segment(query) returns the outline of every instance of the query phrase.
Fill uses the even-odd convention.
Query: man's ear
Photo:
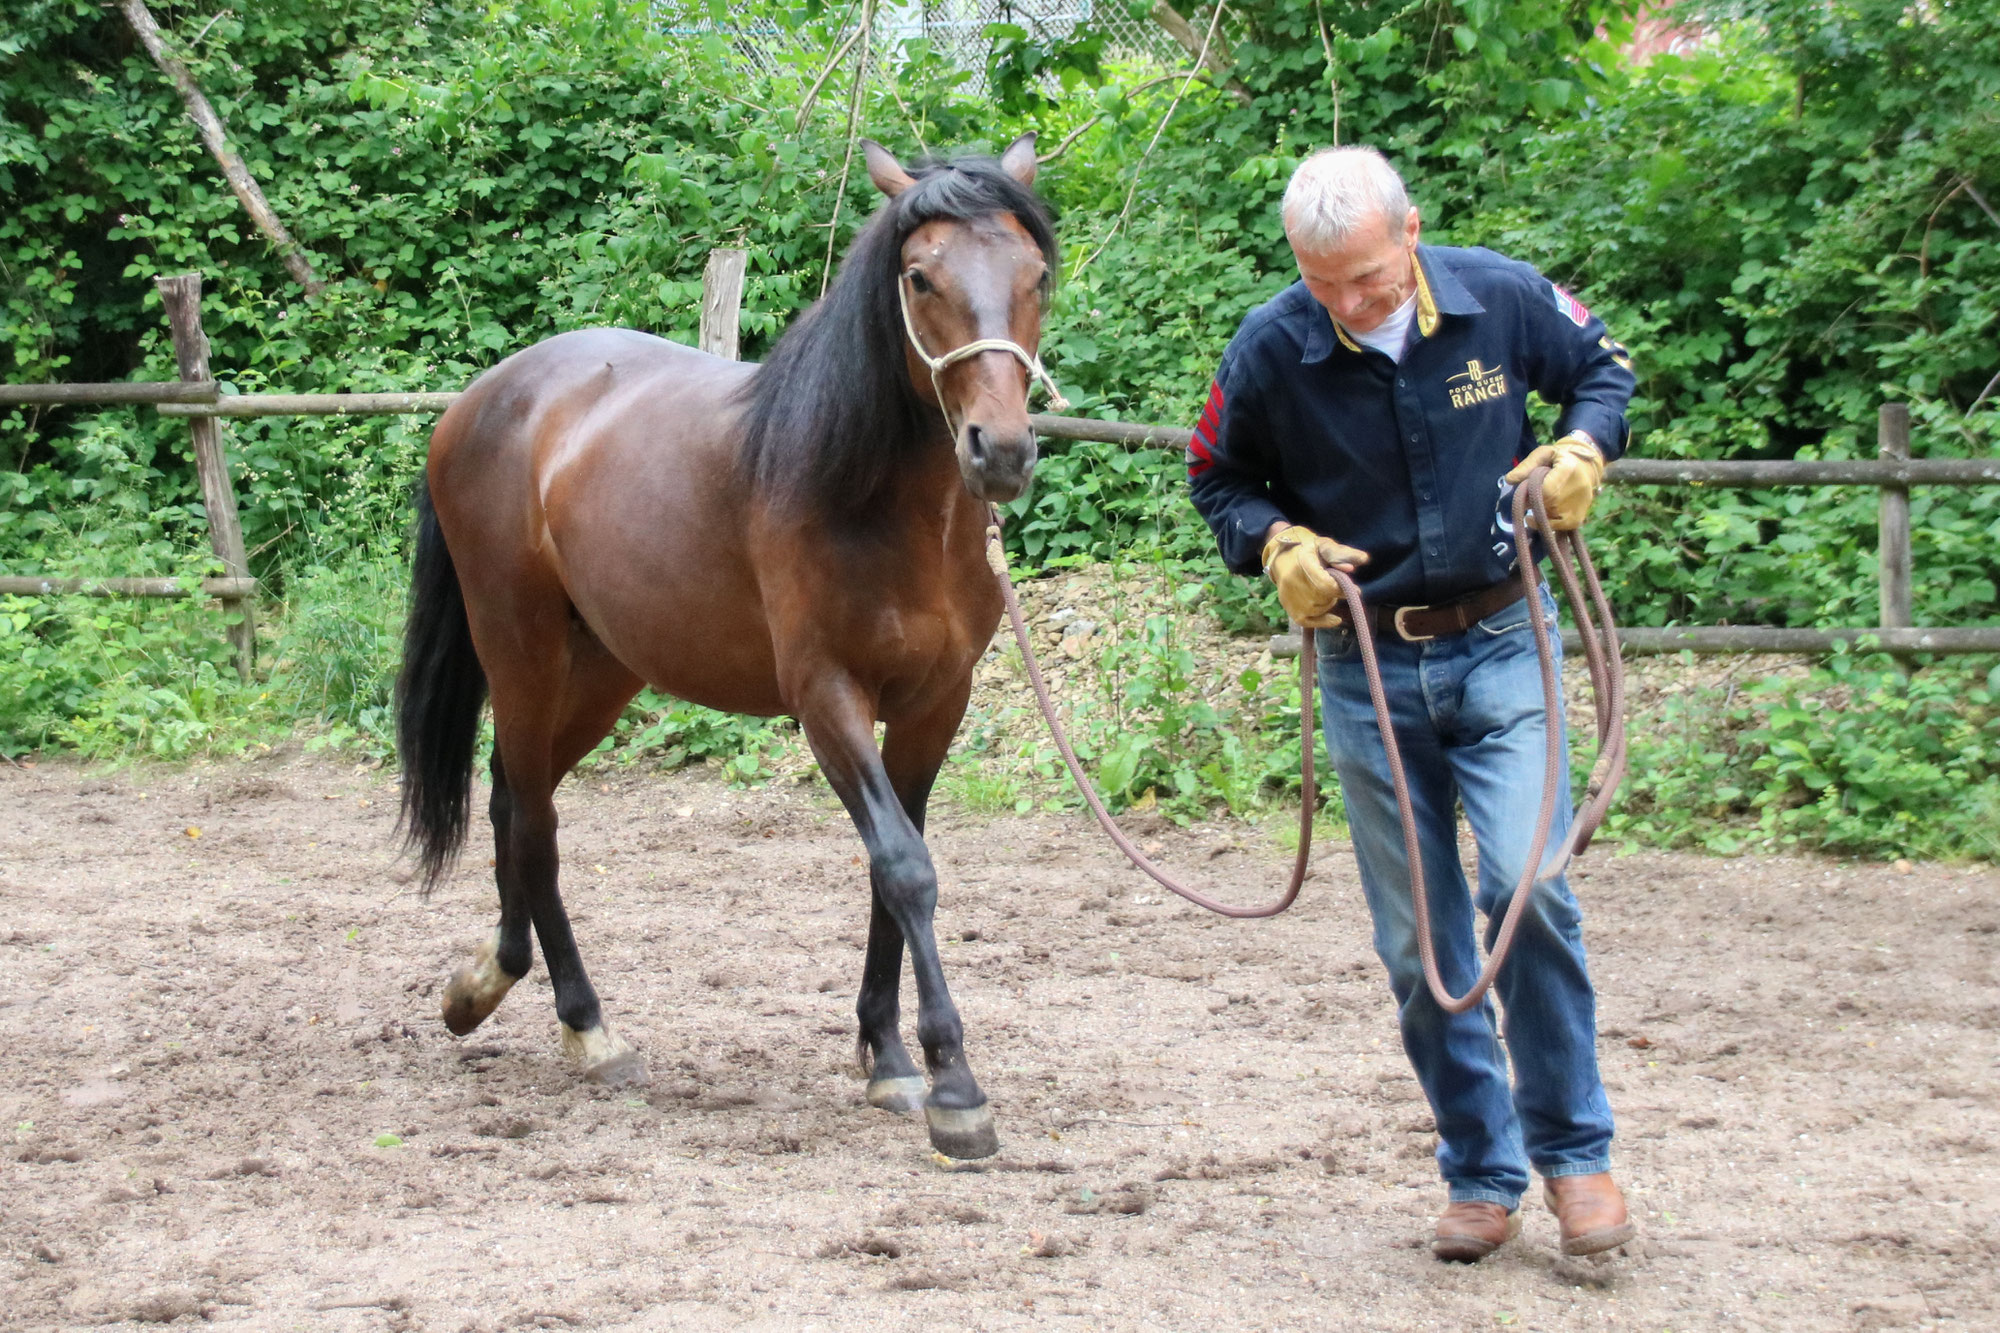
[[[1404,238],[1406,247],[1414,247],[1418,242],[1420,231],[1420,217],[1419,210],[1413,205],[1409,210],[1406,221]]]
[[[1031,130],[1013,142],[1001,157],[1001,167],[1011,176],[1025,186],[1032,186],[1037,173],[1038,163],[1035,151],[1036,134]]]
[[[914,184],[914,179],[904,169],[893,154],[876,142],[864,138],[862,146],[870,179],[881,192],[893,199]]]

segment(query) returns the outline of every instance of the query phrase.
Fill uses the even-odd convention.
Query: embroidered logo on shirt
[[[1462,409],[1507,396],[1508,384],[1503,367],[1486,368],[1479,359],[1468,360],[1466,371],[1451,377],[1446,381],[1453,409]]]
[[[1569,293],[1551,281],[1550,285],[1556,307],[1567,318],[1580,328],[1585,326],[1591,318],[1590,311]]]

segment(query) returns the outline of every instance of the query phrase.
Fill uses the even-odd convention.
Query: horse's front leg
[[[933,1146],[947,1155],[962,1158],[988,1157],[999,1149],[992,1114],[964,1055],[962,1023],[945,983],[933,928],[938,881],[921,833],[922,808],[943,753],[932,726],[892,728],[887,751],[897,770],[895,781],[873,741],[873,707],[857,688],[823,683],[800,718],[824,773],[853,819],[869,853],[874,905],[863,990],[857,1007],[864,1047],[875,1057],[870,1101],[892,1106],[897,1093],[915,1092],[905,1080],[915,1076],[896,1030],[901,944],[908,946],[918,991],[918,1034],[931,1078],[931,1089],[923,1104]],[[947,746],[963,700],[942,731]]]

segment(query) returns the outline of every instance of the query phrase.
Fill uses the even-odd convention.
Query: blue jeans
[[[1561,875],[1538,884],[1494,988],[1506,1017],[1496,1024],[1492,1000],[1454,1017],[1437,1007],[1423,978],[1415,933],[1407,855],[1386,757],[1352,632],[1336,630],[1317,634],[1325,738],[1342,790],[1378,954],[1388,969],[1405,1049],[1433,1110],[1441,1141],[1436,1157],[1453,1201],[1486,1200],[1514,1209],[1527,1185],[1529,1164],[1545,1178],[1607,1171],[1613,1122],[1595,1054],[1595,999],[1582,946],[1579,907]],[[1378,634],[1378,657],[1413,804],[1440,973],[1451,994],[1465,994],[1483,963],[1457,844],[1457,807],[1462,804],[1479,850],[1477,906],[1486,914],[1488,947],[1511,899],[1527,856],[1542,793],[1546,721],[1528,603],[1523,599],[1460,633],[1417,644]],[[1566,834],[1571,812],[1566,760],[1547,858]],[[1554,635],[1555,599],[1540,591]]]

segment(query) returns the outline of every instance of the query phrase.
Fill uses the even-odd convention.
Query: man
[[[1512,489],[1534,466],[1549,465],[1543,494],[1556,528],[1583,524],[1606,465],[1627,443],[1624,409],[1636,384],[1628,358],[1586,308],[1531,268],[1488,251],[1419,245],[1420,219],[1395,171],[1375,150],[1343,147],[1314,154],[1298,168],[1284,196],[1283,220],[1301,280],[1248,315],[1226,351],[1188,454],[1191,494],[1232,571],[1270,576],[1289,615],[1319,634],[1325,741],[1340,781],[1378,952],[1390,974],[1404,1046],[1435,1115],[1448,1200],[1431,1244],[1438,1258],[1473,1263],[1515,1236],[1530,1165],[1539,1173],[1568,1255],[1610,1250],[1636,1234],[1609,1171],[1613,1120],[1595,1059],[1595,1011],[1574,898],[1562,876],[1538,885],[1495,988],[1504,1010],[1505,1055],[1490,999],[1462,1015],[1446,1016],[1422,980],[1401,822],[1356,643],[1328,569],[1353,573],[1372,606],[1380,663],[1417,820],[1440,973],[1454,995],[1471,987],[1481,962],[1458,846],[1456,807],[1462,803],[1479,848],[1477,905],[1488,915],[1488,945],[1520,879],[1541,795],[1545,726],[1538,664],[1510,530]],[[1525,403],[1530,389],[1560,406],[1555,442],[1536,446]],[[1570,805],[1566,779],[1551,847],[1566,833]]]

